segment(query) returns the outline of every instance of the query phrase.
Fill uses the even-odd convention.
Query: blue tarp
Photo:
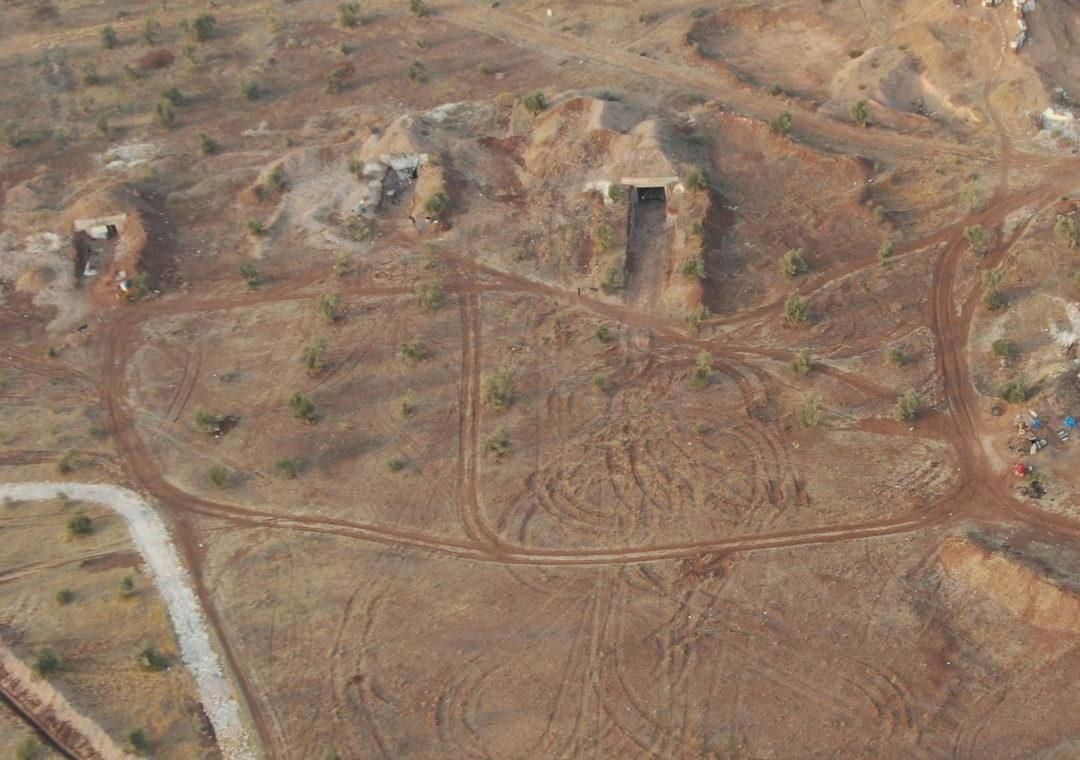
[[[1064,419],[1064,427],[1071,429],[1077,429],[1077,421],[1073,416],[1069,416]]]
[[[1031,427],[1036,430],[1041,429],[1042,425],[1042,420],[1037,418],[1032,421]]]

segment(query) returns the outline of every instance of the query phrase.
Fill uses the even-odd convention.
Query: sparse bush
[[[403,343],[400,349],[400,356],[411,361],[416,362],[422,361],[428,358],[428,353],[426,349],[419,339],[414,339]]]
[[[31,736],[25,738],[15,747],[15,760],[39,760],[45,756],[45,749],[41,743],[35,738]]]
[[[712,354],[703,350],[697,356],[695,362],[695,366],[691,373],[689,383],[692,388],[697,389],[703,389],[707,387],[711,384],[713,375],[713,369],[712,365],[713,359]]]
[[[608,186],[607,195],[608,199],[614,203],[617,203],[622,201],[624,197],[624,191],[622,185],[615,183],[613,183]]]
[[[424,204],[424,210],[426,213],[436,217],[441,217],[449,210],[450,204],[450,196],[445,192],[440,191],[435,193],[427,198]]]
[[[1030,397],[1030,390],[1024,380],[1019,378],[1015,378],[1002,385],[999,390],[999,394],[1002,399],[1010,403],[1017,404],[1026,402]]]
[[[778,97],[784,94],[784,90],[778,83],[774,83],[769,87],[768,92],[772,97]]]
[[[328,349],[328,343],[326,338],[321,337],[301,350],[301,362],[306,369],[309,375],[316,375],[324,371],[328,365],[326,357]]]
[[[707,306],[702,305],[697,309],[685,315],[684,320],[691,331],[695,333],[699,332],[703,322],[713,316]]]
[[[484,445],[484,452],[495,459],[500,460],[510,452],[511,448],[511,441],[509,435],[505,429],[500,428],[491,436],[486,439]]]
[[[249,220],[246,226],[249,233],[254,236],[258,237],[265,234],[266,230],[262,222],[258,220]]]
[[[1054,229],[1056,236],[1070,247],[1075,249],[1080,243],[1080,223],[1074,217],[1061,215],[1057,217]]]
[[[621,266],[611,265],[605,269],[600,282],[600,287],[603,293],[610,295],[624,287],[624,273]]]
[[[1009,358],[1016,353],[1016,347],[1014,343],[1006,339],[999,338],[994,340],[991,346],[991,351],[996,356],[1005,359]]]
[[[808,299],[796,293],[788,297],[784,306],[784,315],[787,322],[792,325],[797,326],[804,326],[810,324],[811,318]]]
[[[266,189],[267,193],[271,193],[276,192],[285,188],[286,180],[285,170],[281,164],[276,164],[266,178]]]
[[[194,40],[201,43],[207,41],[211,36],[217,21],[212,14],[204,13],[196,17],[189,25],[189,32]]]
[[[704,236],[705,230],[705,226],[703,220],[699,219],[694,219],[689,226],[689,233],[698,237]]]
[[[308,422],[313,422],[316,417],[316,407],[311,398],[300,392],[296,392],[290,396],[287,403],[296,418]]]
[[[770,128],[774,133],[782,135],[788,135],[792,129],[793,121],[792,115],[790,111],[784,111],[770,122]]]
[[[801,349],[795,355],[792,361],[791,366],[792,372],[797,376],[804,376],[808,374],[812,367],[812,357],[809,349]]]
[[[145,670],[159,672],[167,669],[170,664],[169,658],[159,652],[152,646],[148,646],[141,651],[137,658],[139,665]]]
[[[302,463],[298,460],[283,458],[276,461],[273,466],[275,474],[284,479],[293,479],[297,477],[303,469]]]
[[[410,11],[416,18],[423,18],[430,15],[430,10],[427,6],[424,0],[410,0],[409,5]]]
[[[139,71],[129,64],[124,64],[123,69],[125,75],[129,80],[134,81],[140,80],[142,76]]]
[[[605,324],[601,324],[597,329],[595,334],[598,341],[602,344],[607,344],[614,340],[615,336],[609,325]]]
[[[12,148],[19,148],[27,145],[31,143],[32,139],[23,133],[20,126],[13,122],[8,122],[4,128],[4,140],[7,145]]]
[[[74,449],[66,451],[57,461],[56,466],[57,472],[62,475],[66,475],[70,473],[76,468],[77,464],[78,452]]]
[[[594,389],[599,393],[603,395],[608,395],[613,389],[609,376],[605,373],[597,373],[593,375],[592,382]]]
[[[347,2],[338,5],[338,23],[344,28],[351,29],[357,27],[362,23],[362,19],[360,15],[360,4],[357,2]]]
[[[62,589],[56,593],[56,600],[59,605],[65,606],[71,603],[75,598],[75,593],[69,589]]]
[[[159,121],[164,127],[171,128],[175,123],[175,111],[172,101],[165,99],[160,99],[156,105],[156,112]]]
[[[891,259],[895,252],[895,244],[893,240],[889,239],[886,239],[879,245],[878,254],[879,259],[883,264]]]
[[[208,435],[216,435],[220,433],[226,420],[225,416],[216,414],[200,408],[196,412],[194,418],[194,422],[196,429]]]
[[[407,464],[405,460],[398,458],[393,458],[387,461],[387,468],[390,472],[395,473],[404,469]]]
[[[110,127],[108,119],[104,113],[98,116],[96,122],[96,126],[98,130],[103,136],[108,137],[110,134]]]
[[[410,389],[406,394],[399,399],[398,404],[402,418],[410,418],[416,411],[417,407],[415,399],[415,396]]]
[[[317,311],[320,317],[327,323],[334,323],[340,320],[344,314],[344,310],[342,298],[340,294],[325,294],[320,296],[317,302]]]
[[[820,420],[821,406],[821,398],[815,395],[805,396],[801,404],[798,415],[800,425],[805,428],[814,427],[818,425]]]
[[[964,228],[964,235],[968,242],[971,249],[976,256],[982,256],[986,253],[987,247],[987,236],[984,228],[980,225],[971,225]]]
[[[160,30],[160,25],[153,16],[146,20],[144,25],[142,35],[143,39],[148,45],[152,45],[156,44]]]
[[[338,279],[343,279],[353,273],[353,265],[350,254],[344,250],[336,254],[333,266],[333,272]]]
[[[330,71],[326,77],[326,92],[329,94],[339,94],[344,88],[345,84],[350,72],[350,67],[347,65],[339,65]]]
[[[982,273],[982,284],[983,288],[982,301],[985,307],[991,311],[996,311],[1004,307],[1005,303],[1000,291],[1000,287],[1003,280],[1003,276],[1001,272],[997,270],[987,270]]]
[[[867,100],[861,99],[851,106],[851,117],[857,123],[865,127],[869,126],[871,117],[870,107]]]
[[[232,476],[230,471],[225,467],[221,465],[212,465],[208,472],[208,478],[212,485],[218,488],[224,489],[231,484]]]
[[[100,83],[101,79],[95,64],[91,62],[87,62],[82,65],[83,76],[82,79],[84,84],[88,86],[94,86]]]
[[[890,365],[897,367],[901,367],[907,363],[907,357],[904,351],[901,347],[891,347],[885,351],[885,362]]]
[[[707,275],[704,258],[700,256],[695,256],[685,260],[680,267],[680,273],[684,276],[690,277],[699,281],[704,281]]]
[[[913,389],[909,389],[903,395],[899,397],[893,411],[894,419],[901,422],[911,422],[916,418],[922,402],[917,392]]]
[[[687,189],[694,190],[704,190],[708,188],[709,182],[706,171],[701,166],[694,166],[688,172],[683,184]]]
[[[128,731],[126,738],[129,749],[135,752],[144,752],[148,750],[150,746],[150,742],[145,730],[141,728],[135,728]]]
[[[118,593],[120,597],[125,599],[133,597],[136,592],[134,580],[130,574],[122,578],[119,584],[119,589]]]
[[[34,673],[39,677],[44,678],[49,676],[59,671],[62,665],[61,660],[54,650],[48,647],[43,647],[37,651],[33,666]]]
[[[101,38],[102,46],[107,49],[112,49],[116,47],[119,41],[118,36],[115,30],[112,26],[106,26],[101,31]]]
[[[513,373],[509,369],[501,368],[484,379],[484,402],[497,409],[505,409],[511,406],[515,399],[515,385]]]
[[[444,285],[440,279],[434,279],[419,283],[416,288],[416,293],[417,301],[422,311],[430,314],[442,307],[446,301],[446,295]]]
[[[262,280],[261,276],[254,265],[249,262],[241,265],[238,271],[244,279],[249,289],[256,289],[262,284]]]
[[[535,116],[547,108],[547,103],[546,96],[540,91],[534,91],[525,97],[523,101],[523,105],[528,112]]]
[[[976,180],[972,179],[963,185],[960,190],[960,195],[965,204],[969,209],[974,210],[982,206],[986,199],[986,194],[984,189]]]
[[[881,224],[886,221],[886,209],[881,205],[875,205],[872,211],[872,217],[876,223]]]
[[[241,85],[241,92],[246,99],[250,101],[257,100],[261,95],[261,89],[259,83],[253,79]]]
[[[417,83],[423,82],[427,80],[427,70],[425,64],[419,60],[414,60],[409,66],[407,70],[407,77],[410,82]]]
[[[690,15],[692,18],[699,19],[704,17],[710,14],[711,10],[706,7],[696,7],[690,11]]]
[[[93,526],[91,518],[83,513],[78,513],[70,518],[67,523],[67,530],[70,536],[86,536],[93,532]]]
[[[160,96],[162,99],[167,100],[174,105],[182,105],[184,97],[178,87],[174,86],[161,89]]]
[[[779,262],[780,270],[786,277],[792,278],[802,274],[808,271],[808,265],[801,248],[793,248],[787,250],[780,258]]]
[[[600,223],[595,229],[595,237],[603,250],[607,250],[610,248],[613,241],[613,231],[610,225],[606,223]]]

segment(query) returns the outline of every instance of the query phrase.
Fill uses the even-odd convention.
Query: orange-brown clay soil
[[[1065,0],[1042,0],[1029,15],[1031,42],[1012,54],[1014,8],[877,2],[632,3],[433,0],[423,19],[395,0],[362,3],[362,25],[341,29],[335,2],[217,4],[212,35],[198,44],[177,25],[207,10],[197,3],[133,4],[121,14],[86,2],[13,3],[0,35],[4,113],[25,114],[0,158],[0,481],[60,479],[120,483],[146,494],[166,516],[266,758],[422,758],[1070,758],[1080,753],[1075,635],[1080,624],[1080,516],[1073,440],[1056,434],[1079,409],[1075,251],[1054,227],[1079,216],[1080,162],[1067,136],[1040,134],[1031,115],[1077,90],[1076,15]],[[76,216],[137,213],[139,235],[116,244],[148,287],[141,297],[120,298],[108,249],[98,279],[73,271],[69,234]],[[70,689],[64,696],[93,720],[119,714],[123,696]],[[673,177],[660,200],[638,195],[623,177]],[[1041,414],[1048,445],[1034,455],[1016,428]],[[21,616],[0,628],[31,652],[37,627]],[[26,612],[37,591],[3,581],[0,598]],[[158,116],[169,86],[181,90],[171,127]],[[784,275],[780,257],[799,249],[806,270]],[[893,419],[903,394],[919,399],[912,419]],[[871,124],[855,124],[850,107],[867,99]],[[0,705],[0,727],[30,728]],[[100,49],[105,24],[119,32],[118,47]],[[1021,379],[1027,399],[999,397]],[[11,554],[32,569],[32,545]]]

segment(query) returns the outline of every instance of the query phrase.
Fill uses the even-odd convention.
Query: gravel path
[[[163,522],[153,508],[137,494],[125,488],[98,484],[28,482],[17,484],[0,484],[0,498],[31,501],[52,499],[63,493],[76,500],[98,503],[115,511],[125,519],[135,545],[150,569],[153,580],[167,607],[179,642],[181,658],[194,677],[204,709],[213,727],[223,756],[229,760],[254,760],[257,756],[253,742],[240,717],[239,707],[208,634],[208,627],[186,570],[180,560]]]

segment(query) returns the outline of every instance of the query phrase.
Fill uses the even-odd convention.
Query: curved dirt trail
[[[255,760],[258,756],[251,738],[241,719],[239,706],[210,639],[206,619],[192,587],[190,577],[179,559],[164,523],[157,514],[139,495],[125,488],[101,484],[28,482],[15,484],[0,484],[0,497],[21,500],[48,500],[63,492],[73,498],[106,506],[119,514],[127,524],[134,544],[150,569],[154,583],[167,607],[177,636],[182,660],[195,680],[204,709],[212,725],[223,756],[231,760]]]

